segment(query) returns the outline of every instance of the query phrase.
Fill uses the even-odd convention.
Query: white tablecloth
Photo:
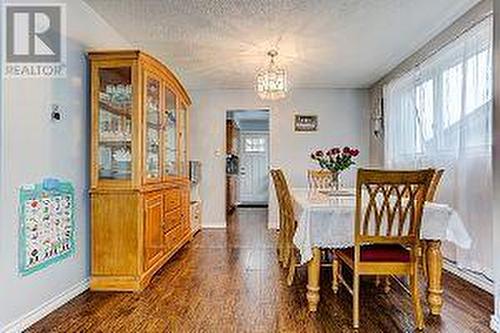
[[[294,201],[294,211],[298,225],[293,241],[300,252],[302,265],[312,258],[312,247],[331,248],[342,248],[353,246],[354,240],[354,226],[355,196],[332,196],[301,188],[297,188],[290,190]],[[422,218],[421,239],[449,241],[463,248],[471,248],[471,239],[465,227],[457,213],[449,206],[436,203],[426,203]]]

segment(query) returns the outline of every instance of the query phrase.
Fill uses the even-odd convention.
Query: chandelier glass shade
[[[256,79],[256,87],[257,93],[260,98],[264,100],[278,100],[286,97],[287,89],[287,79],[286,70],[277,66],[274,59],[278,54],[278,52],[274,50],[267,52],[271,59],[268,67],[258,72]]]

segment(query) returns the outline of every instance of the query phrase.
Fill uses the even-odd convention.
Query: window
[[[252,153],[261,152],[266,152],[266,145],[265,138],[260,137],[248,137],[250,138],[245,138],[244,146],[245,152],[254,152]]]
[[[459,121],[461,117],[462,107],[463,62],[444,71],[442,78],[443,90],[442,106],[443,112],[443,124],[445,128],[453,125]]]
[[[434,87],[433,80],[429,80],[417,86],[415,90],[415,100],[417,115],[417,120],[416,125],[417,129],[416,133],[416,148],[418,152],[422,152],[424,143],[430,140],[433,136],[434,110]]]
[[[493,24],[491,16],[477,24],[449,44],[436,51],[430,58],[404,75],[393,80],[384,87],[385,147],[385,163],[387,168],[400,169],[445,168],[444,177],[438,191],[437,201],[450,206],[457,212],[471,236],[472,242],[471,249],[456,248],[449,252],[444,252],[444,256],[457,262],[459,266],[491,277],[491,256],[493,245],[490,236],[493,224],[492,126],[492,64]]]
[[[465,113],[468,114],[473,112],[486,103],[491,100],[492,96],[491,88],[492,84],[491,71],[491,54],[488,49],[481,52],[469,58],[466,63],[467,64],[466,85],[467,88]]]
[[[394,80],[384,89],[384,94],[386,109],[386,156],[391,160],[402,160],[428,158],[424,155],[438,153],[452,153],[459,149],[477,149],[491,144],[492,66],[491,20],[487,19],[473,29],[439,51],[426,61],[402,77]]]

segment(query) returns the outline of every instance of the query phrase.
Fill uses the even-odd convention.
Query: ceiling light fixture
[[[277,57],[278,53],[275,49],[268,51],[267,55],[271,58],[269,65],[266,69],[260,70],[256,78],[256,87],[257,93],[260,98],[264,100],[278,100],[286,97],[287,89],[287,77],[285,69],[281,68],[275,64],[275,57]]]

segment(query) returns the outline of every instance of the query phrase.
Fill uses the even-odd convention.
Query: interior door
[[[269,153],[269,137],[268,133],[253,132],[249,133],[241,132],[241,144],[239,182],[239,200],[241,204],[268,204],[268,191],[269,179],[268,175]]]

